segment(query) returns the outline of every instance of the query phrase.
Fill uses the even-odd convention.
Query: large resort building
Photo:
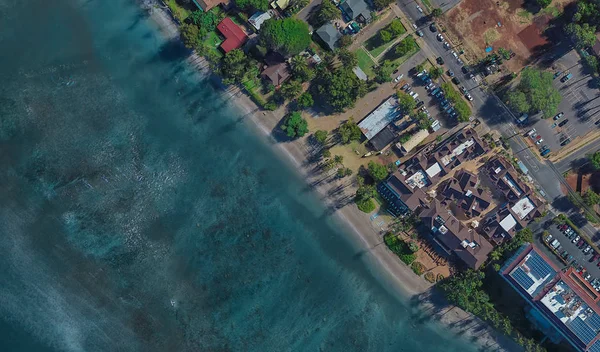
[[[563,339],[567,341],[578,351],[600,352],[600,294],[572,268],[561,270],[554,265],[547,257],[531,244],[524,244],[514,256],[505,263],[500,272],[503,278],[529,303],[531,308],[528,312],[528,317],[535,322],[537,327],[544,332],[546,336],[556,343]]]

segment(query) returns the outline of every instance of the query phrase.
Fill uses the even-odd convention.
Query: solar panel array
[[[600,329],[600,316],[599,316],[595,313],[592,314],[592,315],[588,317],[585,321],[594,331],[598,332]]]
[[[534,284],[534,280],[527,275],[520,266],[513,271],[513,272],[511,276],[523,289],[527,290]]]
[[[588,351],[591,352],[600,352],[600,340],[598,340],[590,347]]]
[[[531,251],[529,257],[525,263],[530,269],[532,275],[539,279],[544,278],[550,274],[555,275],[556,271],[538,254],[534,251]]]
[[[574,332],[577,337],[587,345],[593,340],[596,335],[593,329],[587,324],[579,317],[576,317],[569,325],[570,329]]]

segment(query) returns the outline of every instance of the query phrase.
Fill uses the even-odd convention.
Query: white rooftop
[[[517,223],[514,217],[510,214],[500,221],[500,226],[507,232],[511,230],[516,224]]]
[[[444,156],[441,160],[442,161],[444,165],[448,165],[456,156],[461,155],[464,151],[475,143],[475,140],[472,138],[457,146],[449,155]]]
[[[426,172],[429,177],[433,177],[440,173],[442,169],[438,162],[436,162],[426,170]]]
[[[372,112],[363,119],[358,125],[363,133],[367,138],[369,140],[386,127],[387,125],[396,120],[400,113],[397,108],[397,102],[396,98],[392,96],[380,105]]]
[[[258,12],[251,16],[248,20],[248,22],[253,25],[252,26],[258,30],[259,30],[263,22],[267,20],[272,18],[269,12]]]
[[[427,185],[428,181],[426,175],[420,170],[416,172],[413,175],[406,179],[406,181],[407,185],[413,189],[416,187],[421,188],[425,187]]]
[[[520,221],[521,220],[525,218],[534,208],[535,210],[535,206],[533,203],[529,198],[530,197],[525,197],[521,199],[510,209],[519,217]]]

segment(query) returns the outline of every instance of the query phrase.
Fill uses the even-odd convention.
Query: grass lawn
[[[420,50],[420,49],[417,44],[414,50],[411,51],[402,56],[393,58],[392,56],[395,50],[393,48],[389,51],[386,54],[386,59],[391,60],[390,61],[394,67],[398,67],[406,61],[412,56]],[[389,53],[390,55],[387,54]]]
[[[177,3],[176,0],[166,0],[166,3],[172,12],[175,18],[177,18],[182,24],[187,17],[188,17],[191,12],[187,9],[184,8]]]
[[[223,41],[215,31],[210,31],[212,32],[209,32],[204,40],[204,43],[218,54],[218,57],[220,57],[224,54],[218,49],[219,46]]]
[[[383,43],[381,42],[379,33],[381,30],[376,33],[370,38],[366,41],[364,46],[369,52],[372,56],[376,58],[390,46],[397,37],[392,38],[391,42]],[[398,35],[399,36],[406,33],[406,29],[402,24],[403,32]],[[386,29],[386,27],[382,29]]]
[[[375,65],[374,61],[370,58],[365,49],[361,47],[356,52],[358,60],[358,65],[365,74],[370,77],[374,77],[373,66]]]

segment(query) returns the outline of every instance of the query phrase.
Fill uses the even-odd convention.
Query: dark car
[[[469,72],[469,71],[464,65],[463,67],[462,65],[461,70],[464,74],[468,74]]]
[[[407,84],[404,84],[401,88],[402,90],[406,90],[409,86],[408,82]]]
[[[568,123],[568,121],[570,120],[566,119],[564,120],[557,125],[560,127],[561,127]]]
[[[421,30],[417,30],[416,33],[419,37],[423,37],[424,35],[424,34]]]
[[[562,142],[561,141],[561,146],[564,146],[570,143],[571,142],[570,138],[567,138],[567,139]]]
[[[577,244],[577,247],[580,247],[586,242],[582,239],[581,238]]]
[[[457,77],[453,77],[452,80],[453,83],[457,85],[461,84],[460,83],[460,82]]]
[[[437,63],[441,65],[445,64],[444,63],[444,61],[442,57],[438,57],[436,60]]]
[[[436,32],[437,30],[436,25],[435,27],[435,23],[431,23],[431,25],[429,27],[432,32]]]
[[[592,262],[597,260],[600,259],[600,254],[596,253],[593,257],[591,261],[592,261]]]
[[[454,72],[452,70],[448,70],[447,72],[448,76],[453,77],[454,77]],[[565,121],[567,121],[566,119]]]
[[[419,101],[416,105],[416,109],[417,108],[421,106],[425,104],[424,103],[423,101]]]

